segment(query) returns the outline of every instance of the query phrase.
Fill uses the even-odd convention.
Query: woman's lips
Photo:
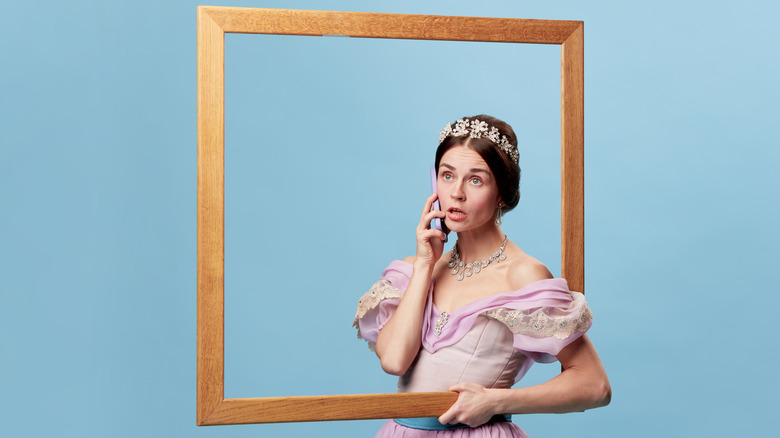
[[[459,221],[465,219],[467,215],[465,212],[456,208],[450,208],[447,212],[447,218],[448,218],[454,221]]]

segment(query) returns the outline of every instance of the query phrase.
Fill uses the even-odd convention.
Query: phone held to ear
[[[433,219],[432,223],[434,228],[441,231],[445,234],[444,243],[448,242],[448,234],[449,232],[443,219],[438,217]],[[434,166],[430,168],[431,183],[432,193],[437,193],[437,176],[436,171]],[[436,199],[433,204],[433,208],[436,210],[441,210],[440,204],[438,199]]]

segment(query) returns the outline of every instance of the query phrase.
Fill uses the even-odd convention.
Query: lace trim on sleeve
[[[488,311],[483,313],[488,317],[498,320],[507,326],[512,333],[530,336],[535,338],[554,337],[560,339],[566,339],[576,332],[584,332],[588,330],[593,316],[587,305],[582,305],[573,311],[549,307],[526,310],[513,310],[502,308]]]
[[[359,320],[378,307],[383,300],[402,297],[402,292],[386,280],[383,279],[374,284],[359,300],[356,315],[352,326],[357,328],[357,335],[358,339],[364,339],[368,342],[368,348],[374,352],[374,339],[375,333],[368,337],[373,339],[366,339],[361,334],[361,330]],[[378,328],[376,320],[368,322],[372,328],[372,332]],[[375,318],[376,314],[368,317]]]
[[[402,298],[402,292],[386,280],[380,280],[372,286],[369,291],[364,294],[359,300],[356,315],[354,321],[353,326],[357,326],[358,320],[364,316],[371,310],[375,308],[382,300],[393,298]]]

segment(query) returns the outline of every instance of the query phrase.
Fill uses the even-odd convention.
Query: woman
[[[416,232],[417,254],[389,264],[382,277],[360,300],[355,321],[359,336],[369,341],[386,372],[399,376],[399,392],[456,391],[459,395],[455,404],[439,418],[389,420],[376,436],[429,437],[523,437],[528,436],[504,414],[580,411],[608,404],[612,392],[600,359],[585,332],[590,328],[592,316],[581,293],[569,292],[565,279],[554,278],[545,266],[518,247],[501,232],[501,217],[518,204],[520,172],[516,137],[509,124],[487,115],[461,119],[443,129],[436,155],[437,191],[426,200]],[[552,362],[557,360],[563,365],[561,374],[540,386],[512,388],[534,362]],[[444,232],[430,226],[433,219],[441,218],[450,232],[457,233],[457,241],[451,252],[443,254]],[[439,199],[441,210],[433,209],[434,200]]]

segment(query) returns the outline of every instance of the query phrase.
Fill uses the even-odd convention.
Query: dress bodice
[[[468,332],[457,342],[432,353],[425,349],[421,350],[411,367],[399,380],[398,385],[399,392],[447,392],[450,385],[463,382],[476,383],[489,388],[510,388],[514,383],[517,375],[525,372],[532,362],[527,356],[513,348],[513,334],[502,322],[480,315]]]

